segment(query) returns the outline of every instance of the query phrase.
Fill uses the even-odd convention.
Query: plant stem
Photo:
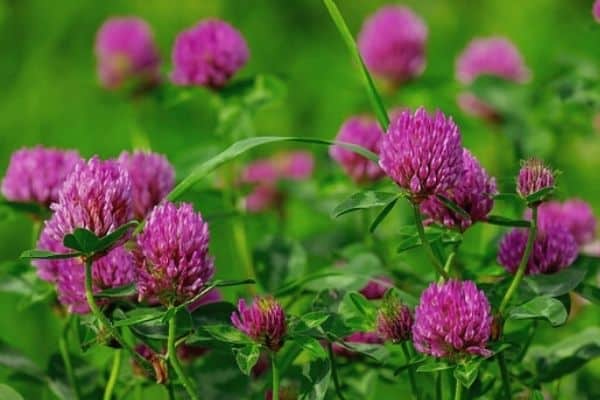
[[[500,352],[497,357],[501,375],[502,381],[502,386],[505,394],[504,395],[506,399],[510,399],[511,397],[510,377],[509,375],[504,356],[504,353]]]
[[[69,314],[65,323],[62,333],[59,338],[59,349],[64,365],[68,381],[73,390],[75,395],[75,399],[78,400],[81,398],[81,393],[75,377],[70,357],[68,350],[67,341],[68,330],[71,324],[72,318],[72,314]]]
[[[104,392],[103,400],[111,400],[113,391],[120,372],[122,351],[119,348],[115,353],[112,367],[108,382]]]
[[[37,244],[38,238],[42,224],[42,222],[36,219],[33,222],[32,226],[31,239],[32,248],[36,248]]]
[[[92,273],[92,267],[93,261],[91,257],[86,257],[85,262],[85,291],[86,299],[92,313],[99,321],[102,326],[107,329],[113,338],[124,348],[153,376],[153,370],[148,361],[135,351],[132,347],[128,345],[120,334],[117,329],[114,328],[109,320],[100,309],[97,304],[93,294]]]
[[[197,392],[194,387],[190,380],[186,376],[181,365],[178,360],[175,346],[176,326],[176,318],[172,317],[169,321],[169,325],[167,347],[167,357],[181,381],[181,382],[192,400],[198,400]]]
[[[271,352],[272,370],[272,400],[279,400],[279,373],[276,360],[276,354],[275,352]]]
[[[417,229],[421,242],[427,253],[434,267],[439,275],[445,280],[449,279],[448,273],[444,270],[442,265],[440,261],[436,256],[431,245],[428,240],[425,234],[423,223],[420,212],[418,204],[413,203],[414,218]]]
[[[462,396],[462,391],[463,387],[460,381],[457,378],[456,382],[455,391],[454,400],[461,400]]]
[[[345,400],[342,392],[338,374],[337,371],[337,364],[335,359],[335,355],[333,351],[333,347],[331,342],[328,342],[328,351],[331,365],[331,369],[333,381],[337,396],[341,400]]]
[[[256,278],[256,273],[253,266],[252,257],[249,250],[246,233],[242,221],[238,218],[232,218],[232,224],[233,236],[236,248],[238,253],[242,260],[242,264],[244,268],[245,272],[247,278],[254,279]],[[255,290],[253,286],[249,284],[248,289],[251,294],[255,294]]]
[[[413,396],[416,400],[419,400],[419,393],[417,387],[414,371],[414,369],[411,365],[409,368],[408,366],[408,372],[411,389]],[[402,350],[406,359],[407,364],[410,363],[410,353],[407,345],[405,341],[401,343]]]
[[[436,400],[442,400],[442,375],[441,371],[436,371],[434,377],[434,386],[435,384],[434,391],[435,391],[434,398]]]
[[[532,251],[537,232],[537,223],[538,205],[531,206],[532,211],[531,226],[530,225],[525,251],[519,265],[516,273],[502,300],[499,310],[500,314],[503,314],[510,301],[510,300],[516,291],[524,276],[528,261]]]

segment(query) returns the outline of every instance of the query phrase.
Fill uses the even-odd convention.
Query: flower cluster
[[[477,288],[473,282],[451,280],[442,284],[433,283],[422,293],[419,304],[415,310],[414,324],[412,330],[413,344],[418,351],[436,357],[453,358],[468,354],[487,356],[491,355],[491,351],[486,347],[491,334],[492,320],[491,307],[485,294]]]
[[[249,307],[243,298],[238,301],[238,309],[231,316],[231,321],[234,326],[253,340],[271,350],[277,352],[283,345],[287,329],[286,318],[283,310],[281,306],[276,300],[271,297],[257,297]]]
[[[367,117],[350,117],[341,127],[336,138],[336,142],[355,144],[373,152],[379,154],[382,139],[384,134],[376,121]],[[332,159],[338,162],[347,174],[357,183],[367,183],[375,181],[384,176],[384,173],[376,163],[354,152],[339,145],[335,145],[330,148],[329,153]]]
[[[373,15],[366,20],[358,37],[358,47],[367,67],[375,74],[395,84],[401,83],[421,74],[425,67],[425,44],[427,37],[427,28],[421,18],[406,7],[396,6],[387,6],[380,9]]]
[[[58,200],[59,191],[65,179],[73,169],[82,159],[76,151],[66,151],[38,146],[34,148],[17,150],[12,154],[8,168],[1,184],[1,192],[6,199],[17,202],[34,202],[46,206]]]
[[[160,57],[149,25],[144,21],[138,18],[111,18],[104,23],[97,33],[95,51],[98,62],[98,73],[101,84],[108,89],[115,89],[123,85],[127,80],[136,79],[141,85],[151,85],[157,83],[160,78]]]
[[[278,187],[278,182],[286,180],[294,180],[296,181],[308,179],[312,174],[314,166],[314,159],[310,153],[300,151],[279,153],[272,157],[258,160],[248,165],[242,172],[240,180],[245,184],[249,184],[254,186],[251,192],[245,199],[245,207],[247,211],[255,213],[261,212],[271,208],[281,209],[286,194]]]
[[[560,222],[560,225],[570,232],[579,246],[583,246],[593,241],[596,234],[596,228],[597,222],[590,205],[584,201],[579,199],[571,199],[564,202],[552,201],[542,203],[538,208],[538,224],[542,229],[550,225]],[[531,211],[527,210],[524,217],[531,219]]]
[[[207,224],[189,203],[178,206],[168,202],[155,207],[149,215],[144,228],[137,238],[137,246],[134,252],[138,277],[138,286],[139,298],[151,301],[157,300],[166,305],[176,305],[192,299],[207,283],[214,276],[214,262],[208,251],[210,237]]]
[[[384,340],[388,340],[394,342],[399,342],[411,339],[411,333],[413,322],[413,318],[411,310],[396,297],[391,295],[384,299],[382,306],[377,314],[376,329],[379,336]]]
[[[526,198],[531,195],[544,189],[548,189],[554,187],[554,173],[541,161],[537,159],[530,159],[523,163],[517,178],[517,192],[522,198]]]

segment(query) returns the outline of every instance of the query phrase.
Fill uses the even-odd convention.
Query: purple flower
[[[495,179],[488,176],[487,172],[482,167],[477,160],[468,150],[463,149],[463,160],[464,168],[462,177],[454,188],[450,189],[445,195],[471,216],[467,219],[449,209],[437,198],[431,197],[421,203],[420,207],[422,212],[432,220],[450,228],[457,228],[462,231],[464,231],[475,222],[484,220],[493,207],[493,196],[497,193],[496,188]]]
[[[600,0],[596,0],[593,5],[592,11],[595,21],[600,23]]]
[[[350,344],[383,344],[383,340],[381,338],[377,333],[373,332],[356,332],[344,338],[344,342]],[[334,352],[338,355],[346,357],[353,357],[358,354],[344,346],[334,343],[332,347]]]
[[[95,293],[112,288],[130,284],[135,281],[135,269],[132,256],[123,246],[112,249],[109,253],[94,261],[92,268],[92,272],[93,288]],[[89,313],[90,310],[85,295],[85,272],[83,263],[77,259],[60,260],[57,278],[58,300],[67,308],[69,312],[83,314]]]
[[[396,84],[403,82],[421,74],[425,67],[425,44],[427,37],[427,28],[422,19],[406,7],[396,6],[385,6],[366,20],[361,31],[358,36],[358,47],[367,67],[375,74]]]
[[[442,112],[438,111],[431,117],[423,108],[419,108],[413,115],[408,111],[403,112],[393,120],[381,144],[380,165],[387,175],[401,187],[409,191],[415,202],[420,202],[430,195],[435,194],[442,194],[454,187],[463,172],[463,153],[459,129],[450,117],[446,117]]]
[[[549,168],[545,166],[543,162],[537,159],[530,159],[523,163],[517,179],[517,192],[522,198],[526,198],[531,195],[543,189],[554,187],[554,174]]]
[[[119,87],[128,80],[134,78],[141,84],[150,85],[157,83],[160,78],[160,59],[151,30],[147,23],[139,18],[130,17],[126,18],[112,18],[107,20],[98,31],[96,38],[95,51],[98,64],[97,68],[101,84],[108,89],[114,89]]]
[[[171,78],[175,84],[205,86],[210,88],[217,89],[225,85],[234,74],[245,65],[249,57],[249,52],[246,42],[240,32],[224,21],[214,19],[203,21],[178,35],[172,53],[172,57],[174,68]]]
[[[488,75],[497,76],[504,79],[517,82],[523,82],[528,80],[530,76],[530,72],[525,65],[516,47],[508,40],[502,37],[490,37],[473,39],[458,57],[456,64],[456,74],[459,81],[465,84],[471,83],[478,77],[482,75]]]
[[[355,144],[365,148],[376,154],[379,154],[382,139],[384,134],[376,121],[367,117],[350,117],[341,127],[335,140],[341,142]],[[376,163],[356,153],[338,145],[330,146],[329,154],[332,158],[339,163],[347,174],[357,183],[366,183],[375,181],[386,175]]]
[[[440,358],[454,358],[461,355],[474,354],[486,357],[492,354],[486,347],[492,331],[492,320],[491,307],[484,293],[471,281],[461,281],[451,280],[441,284],[433,283],[422,293],[419,304],[416,308],[414,324],[412,330],[413,344],[419,352]]]
[[[12,154],[6,174],[2,181],[1,190],[5,198],[11,201],[22,202],[35,202],[47,206],[58,200],[58,193],[67,176],[82,159],[76,151],[66,151],[39,146],[29,149],[19,149]]]
[[[130,220],[132,216],[131,195],[131,182],[128,173],[115,161],[102,161],[97,157],[93,157],[86,163],[78,163],[66,179],[59,193],[58,203],[51,204],[51,208],[54,212],[52,224],[47,224],[45,228],[53,230],[49,234],[56,240],[61,242],[65,235],[71,233],[77,228],[86,228],[100,237],[109,234]]]
[[[596,220],[591,207],[587,202],[579,199],[571,199],[562,203],[555,201],[546,202],[541,204],[538,209],[538,224],[542,227],[556,223],[557,221],[572,234],[578,245],[582,246],[593,241],[596,233]],[[531,209],[526,209],[525,218],[531,219]]]
[[[274,159],[281,178],[283,179],[296,180],[302,180],[309,179],[313,173],[314,165],[314,159],[311,153],[300,151],[296,151],[292,152],[285,152],[276,155]]]
[[[554,224],[549,224],[541,225],[536,237],[533,249],[528,261],[525,273],[528,275],[545,274],[549,274],[557,272],[571,265],[575,260],[578,254],[578,246],[572,234],[564,227],[555,222]],[[514,229],[504,236],[499,245],[498,257],[498,263],[505,267],[506,270],[514,274],[517,270],[525,251],[528,233],[528,229]]]
[[[151,210],[155,205],[159,204],[172,189],[174,185],[174,169],[165,157],[155,153],[140,151],[136,151],[132,153],[122,152],[118,159],[118,161],[129,174],[132,182],[132,198],[134,214],[136,218],[143,219]]]
[[[275,186],[263,185],[258,185],[248,194],[244,200],[245,210],[251,213],[259,213],[272,208],[280,208],[283,201],[283,197],[280,191]]]
[[[410,339],[413,322],[413,317],[410,309],[405,305],[395,296],[390,296],[384,299],[381,307],[377,314],[377,326],[376,330],[379,336],[384,340],[392,341],[396,343]]]
[[[393,286],[393,281],[388,277],[383,276],[369,281],[359,292],[366,298],[370,300],[375,300],[383,298],[386,292],[389,288]]]
[[[191,299],[204,288],[206,284],[214,275],[214,260],[209,254],[209,245],[210,237],[207,223],[202,219],[201,215],[195,212],[192,205],[184,203],[178,207],[172,203],[167,202],[155,207],[148,216],[144,229],[137,237],[137,247],[134,252],[138,274],[138,282],[139,298],[151,301],[157,300],[166,305],[176,305]]]
[[[238,309],[231,316],[231,321],[234,326],[253,340],[276,352],[282,347],[287,330],[286,319],[284,312],[280,304],[276,300],[271,297],[256,297],[249,307],[244,300],[240,299],[238,303]]]

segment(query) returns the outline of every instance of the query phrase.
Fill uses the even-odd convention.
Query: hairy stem
[[[414,218],[420,240],[428,255],[434,267],[439,275],[445,280],[449,279],[448,273],[443,269],[443,265],[435,254],[434,251],[425,234],[424,227],[419,208],[418,204],[413,203]]]
[[[337,364],[335,359],[335,355],[333,349],[332,343],[328,341],[328,351],[331,365],[331,369],[333,381],[337,396],[341,400],[345,400],[342,392],[338,374],[337,369]]]
[[[455,391],[454,400],[461,400],[462,398],[462,392],[463,387],[460,381],[457,378],[456,382]]]
[[[537,232],[537,222],[538,206],[535,205],[531,207],[532,211],[531,225],[529,229],[527,241],[524,253],[514,277],[501,302],[499,309],[500,314],[503,314],[510,301],[510,300],[516,291],[524,276],[530,255],[533,249],[534,244]]]
[[[110,375],[103,396],[103,400],[111,400],[115,385],[119,376],[121,367],[121,362],[122,350],[116,350],[114,357]]]
[[[76,380],[73,368],[68,350],[67,341],[67,337],[69,328],[71,324],[72,318],[72,314],[69,314],[65,323],[62,333],[59,338],[59,349],[64,365],[68,381],[74,392],[76,400],[81,399],[81,392]]]
[[[498,354],[497,358],[501,376],[502,387],[504,392],[504,396],[507,400],[511,398],[511,393],[510,378],[506,364],[504,356],[502,352]]]
[[[272,399],[275,400],[279,400],[279,372],[276,359],[276,354],[275,352],[271,352],[272,370]]]
[[[417,400],[419,400],[420,399],[419,394],[416,383],[414,367],[410,366],[408,369],[409,380],[411,388],[412,393],[412,397]],[[410,363],[410,353],[407,345],[406,342],[402,342],[401,346],[403,352],[406,359],[407,364]]]
[[[185,374],[183,369],[177,357],[176,349],[175,345],[176,327],[176,318],[172,317],[169,321],[169,325],[167,347],[167,356],[172,366],[179,378],[182,384],[186,390],[192,400],[198,400],[197,392],[192,383]]]
[[[91,257],[87,257],[85,261],[85,293],[87,302],[93,315],[97,318],[100,323],[120,345],[130,353],[150,374],[150,376],[153,376],[153,370],[148,361],[139,354],[128,344],[125,341],[117,329],[115,329],[110,321],[103,313],[97,304],[93,294],[92,271],[92,267],[93,261]]]

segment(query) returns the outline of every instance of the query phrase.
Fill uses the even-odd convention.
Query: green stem
[[[252,259],[249,249],[245,228],[242,221],[238,218],[233,218],[232,221],[233,238],[238,253],[242,260],[242,264],[247,278],[254,279],[256,278],[256,274],[254,270]],[[247,286],[251,294],[255,294],[255,290],[252,284]]]
[[[167,388],[168,398],[170,400],[175,400],[175,397],[172,383],[170,382],[166,384]]]
[[[531,206],[532,212],[531,225],[527,240],[526,248],[515,275],[501,302],[499,309],[500,314],[503,314],[510,301],[510,300],[516,291],[524,276],[530,255],[532,251],[537,232],[537,223],[538,205]]]
[[[63,331],[59,338],[59,349],[64,365],[68,381],[73,390],[75,395],[75,399],[78,400],[81,398],[81,392],[76,380],[68,349],[67,340],[68,330],[71,324],[72,318],[72,314],[69,314],[66,321],[64,326]]]
[[[497,357],[499,367],[501,375],[501,380],[505,398],[507,399],[511,399],[512,391],[511,393],[510,378],[504,357],[504,353],[500,352]]]
[[[434,377],[434,388],[435,392],[434,396],[435,400],[442,400],[442,375],[441,371],[436,371]]]
[[[414,367],[410,366],[408,369],[409,380],[413,397],[414,399],[419,400],[419,393],[417,387],[415,375]],[[406,359],[407,364],[410,363],[410,353],[407,345],[406,342],[402,342],[401,346],[403,352]]]
[[[134,399],[137,400],[143,400],[143,386],[141,382],[140,382],[136,384],[134,391]]]
[[[456,382],[455,391],[454,400],[461,400],[462,397],[463,387],[460,381],[457,378]]]
[[[182,384],[186,390],[192,400],[198,400],[197,392],[191,382],[185,374],[181,365],[177,357],[176,349],[175,345],[176,327],[176,318],[172,317],[169,321],[169,325],[167,347],[167,356],[172,366],[179,378]]]
[[[36,248],[39,235],[42,224],[42,222],[36,219],[33,222],[32,227],[31,238],[32,248]]]
[[[331,369],[333,381],[337,396],[341,400],[345,400],[342,392],[338,374],[337,369],[337,364],[336,362],[332,344],[331,342],[328,342],[328,351],[331,365]]]
[[[449,279],[448,273],[444,270],[442,265],[435,253],[425,234],[423,223],[420,212],[418,204],[413,203],[414,218],[420,240],[428,255],[434,267],[439,275],[445,280]]]
[[[110,375],[104,393],[103,400],[111,400],[115,385],[119,376],[121,367],[121,360],[122,352],[120,349],[116,351],[114,357]]]
[[[534,320],[530,326],[527,339],[522,348],[517,358],[518,361],[522,361],[526,354],[530,345],[531,345],[534,336],[537,328],[538,321]]]
[[[88,304],[92,313],[100,323],[121,346],[125,349],[153,376],[153,370],[148,361],[139,354],[128,344],[125,341],[117,329],[114,328],[108,318],[102,312],[97,304],[93,294],[92,271],[92,267],[93,261],[91,257],[87,257],[85,260],[85,293]]]
[[[271,352],[272,370],[272,400],[279,400],[279,372],[276,359],[276,354],[275,352]]]

